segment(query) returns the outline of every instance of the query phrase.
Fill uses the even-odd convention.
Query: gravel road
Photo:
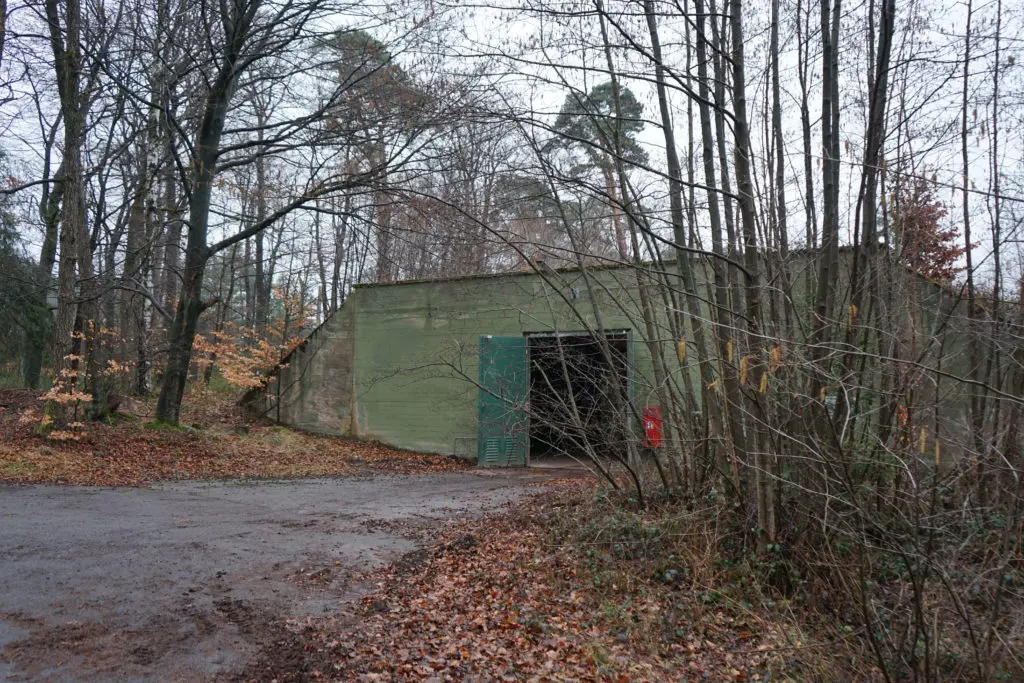
[[[20,681],[201,680],[228,678],[254,659],[270,640],[282,638],[281,620],[342,611],[366,590],[354,577],[415,549],[414,543],[395,533],[393,522],[439,520],[481,512],[522,495],[531,482],[544,480],[546,475],[506,471],[480,471],[467,473],[377,478],[163,484],[148,488],[81,488],[50,486],[0,486],[0,679]]]

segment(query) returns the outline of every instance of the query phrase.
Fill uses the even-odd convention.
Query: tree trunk
[[[166,310],[171,311],[178,295],[178,288],[181,278],[180,263],[182,220],[178,209],[177,186],[172,169],[168,169],[165,175],[161,195],[161,202],[163,218],[161,259],[153,268],[159,267],[160,276],[159,283],[154,282],[154,292],[156,299]],[[166,321],[163,326],[167,326]]]
[[[660,39],[653,0],[645,0],[644,6],[655,62],[655,75],[662,131],[665,141],[668,170],[669,174],[670,212],[676,249],[676,266],[687,302],[690,323],[698,356],[702,399],[700,408],[705,411],[710,410],[709,399],[711,395],[706,388],[714,382],[714,372],[705,334],[701,304],[691,261],[682,247],[686,242],[686,233],[684,225],[682,174],[669,107]],[[681,333],[684,329],[683,316],[679,314],[676,327]],[[699,427],[695,425],[695,431],[699,431]]]
[[[733,317],[728,272],[731,268],[716,261],[712,264],[716,299],[715,315],[718,323],[714,327],[720,361],[725,399],[722,404],[729,429],[729,451],[725,457],[729,460],[720,467],[723,477],[731,483],[739,500],[738,462],[746,462],[749,451],[741,413],[742,398],[735,366],[732,361],[733,349],[732,331]],[[699,109],[702,143],[702,152],[713,252],[726,257],[728,247],[723,243],[722,226],[715,167],[715,140],[713,136],[709,101],[707,39],[705,28],[707,17],[702,0],[695,0],[697,38],[698,92],[700,96]]]
[[[317,201],[317,211],[313,218],[314,224],[314,241],[311,247],[314,251],[318,280],[317,302],[318,320],[325,320],[330,312],[328,281],[321,227],[322,217],[320,210],[320,202]]]
[[[176,424],[180,417],[180,408],[186,384],[195,336],[199,318],[204,308],[201,297],[205,262],[205,245],[191,245],[187,247],[183,282],[178,305],[169,333],[168,361],[164,373],[157,405],[156,418],[161,421]],[[190,217],[194,220],[199,212],[190,210]]]
[[[757,383],[761,373],[768,372],[762,361],[761,316],[761,304],[759,275],[760,261],[755,220],[755,208],[750,158],[750,141],[746,107],[745,74],[742,13],[742,0],[730,0],[730,11],[733,76],[734,130],[734,152],[743,238],[746,294],[746,311],[750,358],[748,373]],[[776,529],[774,491],[764,447],[757,446],[765,441],[758,427],[764,421],[764,412],[756,392],[749,391],[749,403],[752,416],[751,443],[756,456],[754,462],[758,520],[758,547],[763,553],[775,539]]]
[[[78,0],[67,0],[64,4],[64,30],[61,29],[59,3],[54,0],[47,0],[45,8],[48,21],[64,127],[62,198],[59,244],[57,315],[53,346],[54,366],[57,370],[56,382],[66,391],[78,385],[78,363],[71,353],[78,346],[74,333],[77,319],[81,323],[80,303],[84,301],[91,274],[91,251],[89,246],[82,160],[82,151],[85,140],[85,102],[80,89],[82,59],[79,51],[82,19]],[[48,407],[56,427],[61,428],[66,416],[63,405],[52,401]]]
[[[788,293],[788,277],[785,270],[785,261],[788,255],[789,245],[785,183],[785,162],[780,85],[779,50],[779,0],[772,0],[772,25],[770,43],[772,70],[772,128],[774,133],[775,155],[775,201],[779,254],[783,261],[780,271]]]
[[[150,258],[153,204],[151,196],[152,180],[156,173],[159,160],[156,150],[158,144],[159,126],[159,108],[151,107],[141,153],[143,158],[139,166],[139,177],[129,212],[125,259],[122,277],[127,287],[122,291],[121,331],[126,349],[125,360],[131,359],[134,368],[127,388],[131,393],[141,396],[149,393],[149,367],[145,301],[142,291],[146,286],[146,273]],[[153,91],[158,94],[161,89],[159,72],[153,75]],[[161,68],[156,66],[154,72]]]
[[[627,243],[626,232],[623,226],[622,212],[612,168],[613,162],[604,155],[601,165],[605,186],[605,199],[608,203],[618,256],[623,261],[627,261],[629,257],[629,248]]]
[[[633,208],[623,158],[620,128],[622,117],[618,75],[613,62],[610,43],[604,18],[602,0],[594,0],[600,13],[600,24],[606,61],[611,82],[615,120],[614,137],[610,141],[619,183],[618,190],[622,198],[624,211],[628,222],[634,261],[635,273],[645,330],[645,342],[651,355],[655,385],[655,395],[663,413],[667,418],[671,413],[672,402],[668,392],[668,384],[656,318],[649,291],[650,274],[642,264],[636,228],[638,223],[634,218]],[[677,425],[671,419],[665,420],[667,451],[677,473],[682,459],[680,441],[677,437]],[[666,489],[672,485],[660,465],[657,454],[653,454]],[[679,480],[678,485],[682,486],[684,482]]]
[[[192,171],[192,191],[189,201],[189,219],[181,293],[168,336],[168,357],[157,405],[156,419],[174,424],[179,421],[181,404],[186,384],[199,317],[204,309],[202,290],[205,266],[210,256],[207,244],[209,213],[222,133],[237,74],[233,62],[223,66],[216,80],[211,86],[203,108],[203,117],[198,134]],[[247,27],[235,26],[238,35],[245,35]]]
[[[266,334],[268,324],[270,297],[272,286],[272,275],[268,275],[264,246],[264,234],[260,232],[254,236],[255,264],[255,327],[259,334]],[[261,156],[255,161],[256,179],[255,198],[256,206],[255,219],[257,223],[262,222],[267,217],[267,196],[268,190],[266,172],[266,160]],[[262,139],[262,131],[259,138]]]
[[[380,182],[382,187],[377,190],[374,194],[376,218],[376,241],[377,253],[376,282],[391,282],[397,277],[396,266],[393,253],[392,214],[390,199],[386,191],[388,179],[386,171],[387,158],[384,140],[378,140],[375,146],[372,163],[381,173]]]
[[[712,40],[711,60],[714,74],[715,128],[715,137],[720,168],[722,196],[727,242],[727,253],[734,258],[738,257],[740,246],[740,240],[735,227],[733,199],[726,144],[727,137],[725,121],[727,72],[724,65],[728,44],[725,32],[727,17],[719,14],[714,0],[710,0],[710,21]],[[739,272],[730,267],[729,285],[731,289],[736,287],[740,278]],[[717,22],[720,18],[722,22],[721,28]]]
[[[815,306],[815,320],[811,320],[811,328],[814,332],[815,348],[812,352],[816,360],[821,360],[826,354],[825,344],[830,340],[835,308],[835,281],[838,276],[839,219],[838,214],[839,121],[837,41],[840,17],[840,0],[834,0],[834,8],[830,11],[828,0],[823,0],[821,4],[822,58],[822,145],[823,215],[821,245]],[[811,395],[817,395],[819,389],[826,381],[827,368],[819,368],[820,374]]]
[[[809,22],[810,12],[802,12],[802,0],[797,0],[796,9],[797,61],[797,70],[800,89],[800,111],[803,147],[805,226],[805,248],[813,252],[818,249],[818,223],[815,199],[813,146],[810,116],[808,76],[809,62]],[[805,300],[809,302],[814,300],[815,292],[815,281],[809,274],[804,277],[804,290]],[[807,16],[807,24],[803,19]]]
[[[0,0],[0,66],[2,66],[6,39],[6,23],[8,14],[7,13],[7,0]]]

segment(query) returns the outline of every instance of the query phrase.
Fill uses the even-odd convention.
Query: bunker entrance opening
[[[588,446],[600,457],[614,450],[624,450],[629,420],[628,369],[628,336],[625,331],[606,334],[603,350],[598,338],[587,334],[533,335],[528,336],[530,409],[529,430],[529,451],[531,460],[561,457],[588,458]]]

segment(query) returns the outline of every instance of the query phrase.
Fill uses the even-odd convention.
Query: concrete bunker
[[[586,457],[587,444],[606,449],[621,446],[638,430],[637,414],[656,401],[649,347],[635,336],[644,325],[637,294],[637,270],[619,265],[543,273],[528,272],[356,285],[343,305],[282,362],[264,388],[248,395],[249,407],[280,422],[309,431],[378,441],[397,448],[463,457],[488,466],[523,466],[533,458],[564,456]],[[655,331],[664,338],[673,338],[668,319],[660,317]],[[690,382],[691,367],[676,366],[673,381]]]
[[[687,354],[677,353],[677,340],[693,339],[694,321],[714,319],[704,297],[699,311],[670,316],[672,305],[656,305],[653,320],[645,320],[637,281],[658,278],[664,293],[679,285],[671,272],[647,272],[634,266],[610,265],[552,270],[355,285],[343,305],[282,362],[265,386],[246,397],[252,409],[285,424],[312,432],[353,437],[413,451],[459,456],[489,466],[521,466],[550,454],[579,455],[585,442],[615,449],[626,438],[643,447],[661,448],[660,431],[652,436],[647,424],[674,410],[701,410],[702,395],[714,387],[700,385],[699,363],[705,362],[691,345]],[[916,305],[894,334],[904,338],[914,331],[944,325],[957,300],[919,277],[907,277],[901,286]],[[680,388],[680,395],[692,394],[685,405],[661,407],[651,353],[657,347],[663,355],[664,381]],[[699,258],[693,261],[700,293],[710,292],[710,269]],[[559,379],[554,360],[561,353],[569,356],[570,379]],[[953,394],[943,407],[953,421],[960,415],[962,402]],[[613,360],[598,361],[598,335],[608,340]],[[963,348],[962,334],[952,332],[946,348]],[[795,281],[812,271],[794,264]],[[572,416],[571,397],[583,414]],[[612,400],[624,384],[623,402]],[[946,353],[946,367],[957,361]],[[730,361],[711,357],[715,365]]]

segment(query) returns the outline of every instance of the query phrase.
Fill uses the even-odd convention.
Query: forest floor
[[[148,403],[128,406],[128,416],[108,424],[89,424],[77,440],[51,442],[36,435],[40,405],[33,392],[0,389],[0,484],[0,548],[0,652],[0,679],[63,680],[73,671],[76,679],[284,681],[337,680],[834,680],[852,661],[841,635],[816,628],[784,599],[774,603],[749,586],[749,567],[721,562],[711,542],[723,533],[671,506],[639,512],[610,499],[586,473],[474,470],[464,462],[294,431],[250,419],[226,398],[208,394],[188,404],[184,429],[152,428]]]
[[[141,485],[157,481],[193,479],[309,477],[328,476],[371,476],[377,474],[415,474],[462,471],[472,466],[462,459],[398,451],[376,444],[297,432],[250,416],[229,397],[212,392],[190,397],[184,408],[180,428],[153,424],[153,401],[125,401],[118,416],[109,424],[89,422],[78,438],[58,441],[37,436],[43,406],[36,392],[0,388],[0,482],[114,486]]]
[[[417,549],[361,578],[372,590],[338,614],[288,620],[284,637],[266,646],[258,659],[236,675],[235,680],[269,682],[322,680],[429,681],[526,680],[565,681],[767,681],[872,679],[870,664],[851,664],[841,638],[812,638],[786,602],[748,605],[729,571],[711,566],[710,558],[687,558],[632,549],[623,550],[623,541],[645,542],[628,522],[619,526],[589,506],[598,491],[594,480],[580,477],[547,482],[532,494],[474,519],[453,519],[440,524],[398,521],[386,526],[418,545]],[[584,516],[602,528],[589,542],[572,532],[587,526]]]
[[[142,487],[101,487],[0,484],[0,681],[183,681],[234,680],[264,653],[273,652],[273,663],[306,679],[305,644],[287,628],[289,624],[314,618],[338,620],[374,585],[368,582],[374,571],[417,550],[416,543],[392,531],[390,524],[414,521],[425,526],[473,516],[524,494],[547,475],[520,471],[496,473],[480,472],[323,478],[161,482]]]

